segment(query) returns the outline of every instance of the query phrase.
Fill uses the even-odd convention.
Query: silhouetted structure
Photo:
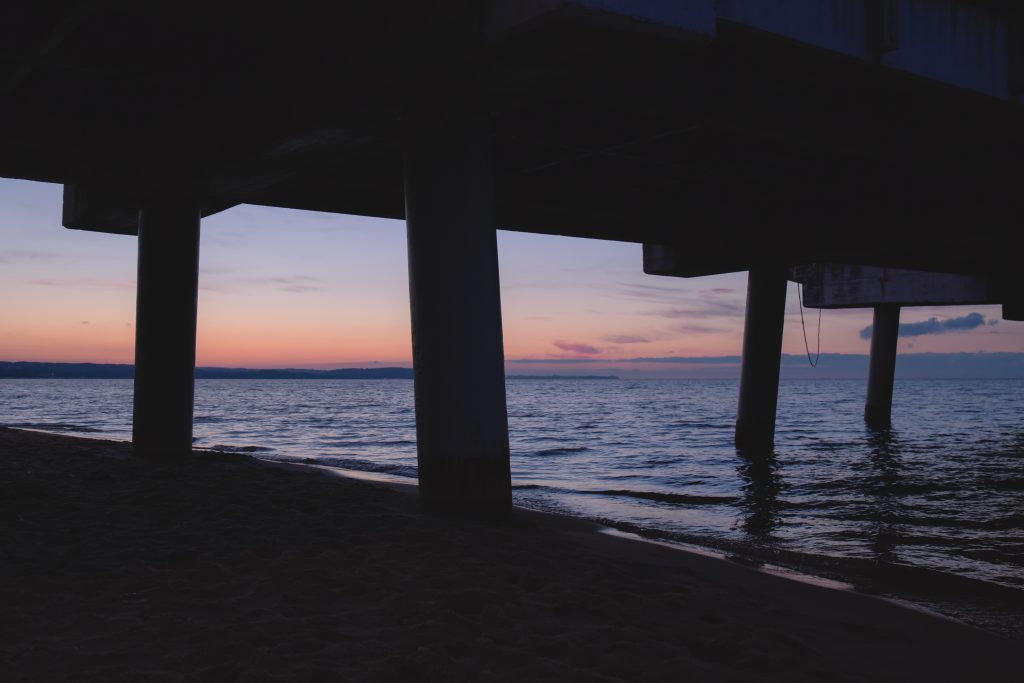
[[[64,183],[66,227],[136,235],[142,208],[136,436],[175,449],[187,444],[189,340],[194,336],[195,217],[247,203],[397,218],[408,212],[418,421],[424,499],[441,507],[490,509],[508,505],[507,443],[500,365],[501,341],[493,229],[500,228],[647,243],[647,272],[692,275],[817,263],[850,263],[978,275],[998,285],[1005,311],[1019,317],[1024,306],[1017,268],[1022,245],[1020,176],[1024,37],[1019,4],[1000,0],[776,0],[695,0],[685,3],[596,0],[385,2],[362,0],[332,5],[209,4],[201,14],[166,3],[5,3],[0,14],[0,176]],[[773,331],[747,345],[775,344]],[[466,352],[459,359],[450,343],[456,338]],[[151,239],[163,255],[146,255]],[[436,382],[437,367],[452,379]],[[160,215],[152,235],[146,221]]]
[[[871,427],[882,428],[890,426],[901,307],[962,305],[999,303],[1007,298],[1005,287],[985,276],[931,272],[867,266],[854,266],[843,264],[812,264],[792,269],[791,277],[803,287],[803,303],[810,307],[834,309],[872,307],[873,311],[868,387],[865,405],[865,420]]]
[[[198,204],[176,198],[150,201],[140,210],[139,221],[135,369],[132,437],[138,453],[152,456],[177,455],[191,450],[194,388],[200,216]]]
[[[788,283],[785,269],[780,267],[760,267],[749,270],[747,299],[735,441],[737,448],[748,453],[770,453],[773,447],[783,334],[786,293]]]
[[[874,305],[870,357],[869,374],[865,407],[865,420],[870,425],[881,427],[889,426],[891,420],[892,398],[895,373],[900,312],[899,305]]]

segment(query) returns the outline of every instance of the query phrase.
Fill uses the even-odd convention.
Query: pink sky
[[[404,225],[399,221],[242,206],[203,220],[197,355],[199,365],[261,367],[326,367],[409,364],[411,358]],[[506,359],[550,359],[734,355],[740,353],[746,276],[743,272],[688,280],[643,275],[640,245],[503,232],[499,236]],[[66,230],[60,226],[61,196],[60,186],[0,179],[0,321],[0,360],[132,363],[133,356],[135,238]],[[1024,351],[1024,323],[1002,321],[969,331],[902,339],[900,352],[953,351]],[[870,311],[825,311],[822,318],[822,349],[831,353],[866,353],[869,345],[857,333],[870,322]],[[905,309],[903,322],[959,317],[976,310],[991,321],[1000,317],[999,306]],[[784,352],[804,353],[795,287],[790,285]],[[807,311],[808,335],[814,345],[818,312]]]

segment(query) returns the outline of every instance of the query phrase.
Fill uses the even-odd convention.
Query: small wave
[[[598,523],[650,539],[683,543],[726,552],[733,556],[743,557],[743,564],[769,563],[854,584],[860,590],[878,594],[909,594],[916,600],[926,597],[937,598],[943,597],[954,598],[981,597],[1018,612],[1024,607],[1024,592],[1018,588],[931,568],[870,558],[847,557],[785,549],[777,545],[737,540],[697,533],[673,532],[631,523],[605,519],[595,519]],[[960,617],[971,621],[972,613],[960,613]],[[973,614],[974,618],[985,619],[983,614]]]
[[[328,446],[332,448],[343,449],[390,448],[400,449],[404,450],[411,446],[415,446],[416,442],[413,440],[399,439],[391,440],[377,440],[369,439],[363,440],[358,438],[352,439],[337,439],[325,438],[320,441],[323,446]]]
[[[229,445],[217,444],[210,447],[208,449],[219,451],[240,453],[263,452],[273,451],[274,449],[270,447],[257,446],[253,445],[241,446],[235,446]]]
[[[955,484],[938,482],[934,483],[893,483],[881,482],[874,485],[874,490],[883,493],[894,495],[917,495],[943,492],[959,489]]]
[[[192,421],[196,424],[208,424],[221,423],[226,421],[226,418],[219,416],[195,416]]]
[[[395,475],[412,478],[418,477],[418,470],[416,466],[396,463],[382,463],[358,459],[333,457],[314,458],[305,460],[318,465],[361,471]]]
[[[541,456],[558,455],[583,452],[591,450],[589,448],[582,446],[577,447],[563,447],[539,450],[534,452],[534,455]]]
[[[717,496],[695,495],[647,491],[642,491],[615,489],[600,490],[578,491],[583,494],[638,498],[639,499],[683,505],[700,505],[731,504],[737,502],[737,498],[733,496]]]
[[[668,426],[674,428],[708,429],[711,430],[730,430],[735,429],[735,424],[709,421],[694,420],[692,421],[684,420],[670,422]]]
[[[1016,514],[1000,517],[981,519],[971,519],[934,515],[915,515],[904,514],[893,517],[890,522],[916,528],[942,528],[975,531],[1001,531],[1018,529],[1024,526],[1024,515]],[[875,522],[879,521],[879,517],[875,514],[848,514],[832,514],[826,516],[836,519]]]
[[[95,433],[105,431],[99,428],[68,423],[52,422],[25,422],[23,423],[10,423],[3,426],[11,428],[29,429],[36,430],[58,432],[68,432]]]

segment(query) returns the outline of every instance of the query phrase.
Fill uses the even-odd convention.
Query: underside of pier
[[[897,0],[628,2],[624,0],[354,1],[264,6],[252,3],[142,3],[8,2],[0,10],[0,176],[63,183],[65,227],[140,236],[139,316],[151,341],[138,340],[137,359],[144,385],[136,400],[136,432],[181,450],[190,442],[191,381],[182,377],[193,364],[198,215],[203,217],[242,203],[392,218],[408,218],[421,466],[447,485],[465,474],[464,491],[479,486],[490,502],[508,503],[507,441],[501,373],[501,329],[493,232],[494,228],[644,243],[648,272],[685,276],[744,270],[765,274],[772,292],[750,292],[765,308],[753,315],[765,341],[751,340],[759,358],[778,354],[775,312],[784,302],[785,268],[826,263],[940,272],[982,278],[1009,311],[1024,303],[1018,273],[1024,238],[1020,165],[1024,150],[1024,16],[1018,3],[995,0]],[[464,367],[441,351],[445,324],[465,331],[472,351]],[[749,377],[777,379],[777,363],[744,361]],[[178,371],[164,374],[147,359],[160,357],[170,348]],[[768,426],[775,400],[744,418]],[[432,380],[436,367],[461,380],[450,386]],[[462,397],[448,412],[433,409],[446,394]]]
[[[1023,35],[1013,3],[904,1],[875,18],[870,2],[838,0],[810,10],[804,3],[723,2],[689,2],[690,10],[643,9],[644,2],[346,2],[324,9],[290,2],[286,11],[219,3],[197,15],[184,3],[8,3],[0,13],[0,175],[68,184],[65,223],[70,227],[135,234],[138,208],[152,188],[170,179],[196,195],[206,215],[242,202],[396,218],[404,217],[402,119],[410,92],[466,90],[490,115],[498,228],[687,247],[689,274],[745,270],[759,263],[844,262],[969,273],[1012,274],[1021,253],[1019,170],[1024,140],[1017,84]],[[874,35],[883,28],[894,32],[886,41]]]

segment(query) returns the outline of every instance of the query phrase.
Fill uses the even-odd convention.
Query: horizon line
[[[679,356],[612,358],[592,357],[544,358],[527,358],[505,359],[504,363],[525,364],[653,363],[676,364],[726,364],[739,363],[743,358],[739,355],[722,355],[718,356]],[[382,361],[358,361],[342,363],[339,367],[325,369],[327,362],[315,362],[318,368],[295,365],[252,366],[234,365],[196,365],[196,369],[263,370],[301,370],[320,371],[350,369],[379,370],[393,368],[406,369],[412,365],[412,360]],[[982,357],[989,358],[1024,357],[1024,352],[1000,351],[996,352],[978,351],[970,352],[961,351],[957,352],[916,352],[900,353],[898,357]],[[90,361],[76,361],[0,360],[0,363],[21,364],[50,364],[118,366],[133,367],[134,363],[117,363]],[[870,354],[838,353],[821,353],[820,358],[849,359],[868,359]],[[805,359],[805,354],[781,353],[780,359]]]

